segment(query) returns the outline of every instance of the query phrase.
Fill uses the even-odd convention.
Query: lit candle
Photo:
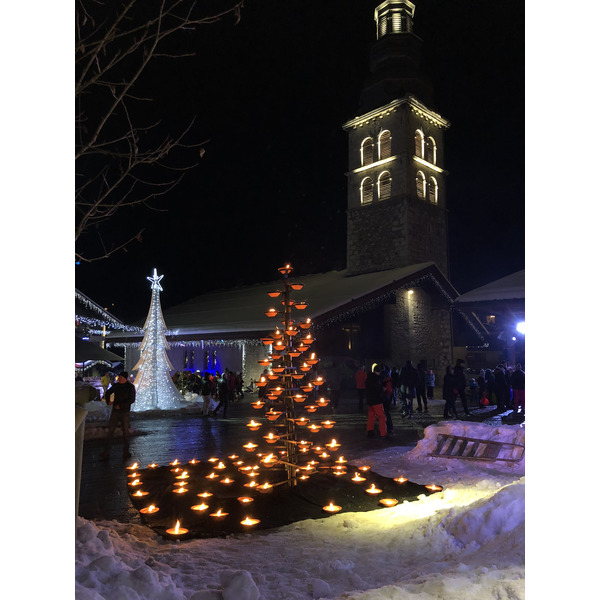
[[[341,510],[341,506],[335,505],[331,502],[330,501],[330,505],[325,506],[321,509],[326,512],[333,513],[339,512]]]
[[[318,408],[317,405],[308,405],[304,407],[307,412],[312,413],[316,412],[317,408]]]
[[[379,503],[386,507],[391,507],[395,506],[398,502],[398,500],[390,498],[384,498],[379,500]]]
[[[277,419],[282,413],[281,411],[270,411],[264,414],[266,416],[268,420],[273,421]]]
[[[312,432],[318,432],[321,428],[321,426],[319,425],[313,424],[308,427],[308,429]]]
[[[185,479],[189,478],[187,471],[183,471],[181,474],[176,476],[175,478],[178,479]]]
[[[139,466],[137,462],[125,468],[129,469],[127,470],[131,470],[135,471],[138,467]]]
[[[153,469],[158,467],[158,464],[154,463],[152,463],[148,465],[148,468]]]
[[[259,519],[255,519],[248,517],[247,517],[242,521],[240,523],[245,526],[252,526],[257,524],[261,521]]]
[[[133,480],[135,481],[129,482],[129,484],[127,485],[134,486],[132,487],[141,485],[142,482],[138,479]]]
[[[342,446],[334,438],[329,444],[325,444],[326,447],[330,449],[330,451],[336,451]]]
[[[176,527],[165,530],[167,533],[173,535],[180,535],[184,534],[188,532],[188,529],[186,529],[182,527],[180,527],[180,523],[178,519],[175,526]]]
[[[395,481],[399,483],[404,483],[408,480],[404,477],[400,476],[401,477],[394,478],[394,482]]]
[[[256,431],[260,428],[262,424],[253,420],[251,420],[251,422],[247,424],[247,427],[252,431]]]
[[[257,448],[257,444],[252,444],[254,443],[250,442],[242,446],[248,452],[252,452]]]
[[[137,491],[133,494],[133,496],[140,497],[148,495],[149,492],[142,491],[141,489]]]
[[[230,477],[223,478],[220,482],[226,485],[228,485],[234,482],[234,480],[229,478]]]
[[[173,490],[173,492],[179,494],[183,494],[189,491],[187,488],[180,487],[178,488]]]
[[[271,453],[261,460],[262,464],[267,467],[271,467],[275,464],[277,463],[277,458]]]
[[[366,480],[366,478],[359,476],[361,475],[357,472],[355,472],[355,475],[351,480],[355,482],[361,482]]]
[[[256,487],[262,493],[264,493],[271,492],[273,487],[270,483],[267,482],[263,484]]]
[[[266,442],[270,444],[272,444],[279,440],[279,436],[272,434],[274,433],[272,433],[267,434],[269,435],[263,436]]]
[[[201,498],[207,498],[212,496],[213,494],[210,492],[201,492],[203,493],[198,493],[197,496]]]
[[[218,476],[215,472],[211,472],[210,474],[205,477],[209,479],[214,479],[218,477]]]
[[[256,482],[257,481],[251,481],[248,483],[244,484],[244,487],[254,488],[259,486],[258,485]]]
[[[374,495],[378,494],[382,492],[382,490],[375,487],[375,484],[372,484],[371,487],[365,490],[368,493]]]
[[[345,456],[341,456],[335,461],[337,465],[338,464],[343,464],[347,463],[347,460],[343,457]]]
[[[256,409],[259,409],[263,407],[265,403],[265,402],[258,400],[256,401],[251,403],[251,406]]]
[[[442,490],[442,487],[432,484],[424,487],[433,491],[438,491]]]
[[[335,426],[335,421],[326,420],[326,421],[321,422],[321,424],[324,428],[328,429],[333,428],[334,424]]]
[[[191,459],[188,463],[193,465],[199,463],[197,462],[200,462],[195,459]]]
[[[365,472],[366,472],[370,470],[370,466],[364,465],[360,467],[359,466],[359,470]]]
[[[191,506],[191,509],[195,511],[200,512],[207,510],[210,507],[206,504],[202,503],[200,504],[199,504]]]
[[[223,462],[219,462],[217,466],[215,466],[215,470],[216,469],[222,470],[226,468],[226,466]]]
[[[178,460],[179,459],[175,459],[174,461],[169,464],[172,466],[174,466],[180,464]]]
[[[317,405],[321,407],[324,407],[328,405],[329,404],[329,400],[323,397],[320,397],[316,402]]]
[[[151,504],[150,506],[140,509],[141,514],[150,514],[155,513],[159,511],[159,508]]]
[[[240,503],[243,504],[248,504],[254,501],[255,500],[251,497],[243,496],[237,498]]]
[[[216,520],[222,520],[230,513],[222,512],[221,509],[217,509],[219,510],[215,513],[211,513],[210,516]]]

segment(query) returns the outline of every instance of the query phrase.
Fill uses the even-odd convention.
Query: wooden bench
[[[447,434],[438,434],[436,448],[428,455],[447,458],[457,458],[473,460],[518,462],[522,459],[525,449],[524,445],[487,440]],[[499,456],[502,454],[513,454],[514,449],[517,449],[517,456],[513,457]]]

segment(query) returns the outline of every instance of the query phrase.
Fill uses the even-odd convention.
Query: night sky
[[[164,309],[213,289],[276,279],[278,265],[290,261],[299,275],[345,268],[347,138],[341,124],[357,115],[360,90],[368,74],[369,48],[376,39],[373,12],[378,0],[246,0],[237,26],[232,17],[177,38],[184,49],[194,51],[197,56],[174,61],[159,59],[148,73],[144,85],[153,96],[152,113],[176,131],[195,117],[188,141],[195,144],[208,140],[203,158],[176,189],[155,205],[167,210],[124,209],[103,234],[107,245],[145,228],[141,239],[106,260],[75,266],[75,287],[127,322],[145,318],[150,299],[149,277],[155,267],[163,276],[161,300]],[[525,24],[524,1],[415,0],[414,32],[424,40],[423,70],[434,82],[435,104],[430,107],[452,123],[445,135],[450,248],[450,281],[462,293],[525,267]]]

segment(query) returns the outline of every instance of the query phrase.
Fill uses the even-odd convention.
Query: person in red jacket
[[[358,412],[362,413],[364,409],[364,403],[366,392],[366,385],[367,375],[364,364],[356,371],[355,378],[355,383],[358,394]]]

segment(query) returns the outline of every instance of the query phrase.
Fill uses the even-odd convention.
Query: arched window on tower
[[[373,163],[373,148],[374,150],[373,139],[369,137],[362,141],[361,148],[361,166],[364,166]]]
[[[416,178],[416,183],[417,195],[419,199],[425,199],[426,195],[426,179],[424,173],[418,170]]]
[[[433,204],[438,204],[438,183],[434,177],[430,177],[427,192],[428,190],[428,200]]]
[[[378,148],[379,160],[391,157],[391,132],[388,130],[384,130],[379,134],[378,141]]]
[[[387,171],[383,171],[380,175],[378,179],[378,196],[379,200],[387,199],[391,197],[391,185],[392,181],[391,174]]]
[[[419,158],[424,158],[425,149],[424,136],[423,132],[420,130],[415,130],[415,155]]]
[[[372,202],[373,198],[373,181],[370,177],[366,177],[366,178],[362,180],[360,190],[361,204],[366,204]]]
[[[434,139],[431,136],[427,138],[426,151],[426,160],[432,164],[436,165],[437,157],[437,146]]]

